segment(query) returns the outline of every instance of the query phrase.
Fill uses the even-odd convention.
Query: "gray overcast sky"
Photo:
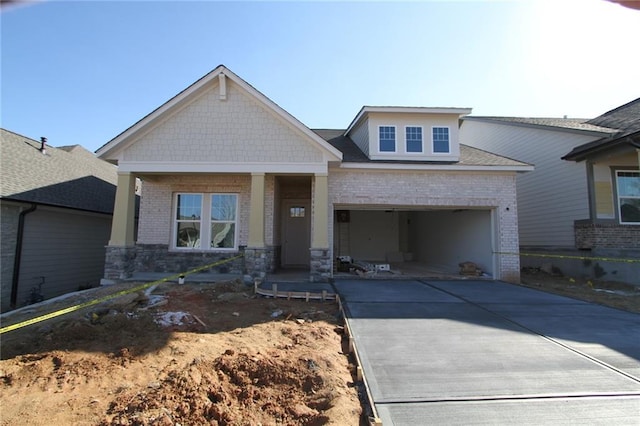
[[[53,146],[81,144],[92,152],[221,63],[311,128],[345,128],[363,105],[387,105],[473,108],[473,115],[594,117],[640,96],[640,49],[640,12],[601,0],[524,0],[520,1],[320,2],[49,1],[2,8],[1,16],[1,127],[35,139],[46,135]]]

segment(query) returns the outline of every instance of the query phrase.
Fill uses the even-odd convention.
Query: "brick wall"
[[[621,225],[614,222],[608,223],[595,223],[587,221],[576,221],[574,224],[576,248],[581,249],[607,248],[622,249],[640,249],[640,225]]]
[[[115,281],[125,278],[136,272],[177,272],[186,270],[233,256],[238,253],[191,250],[171,250],[173,219],[173,195],[177,192],[226,193],[238,193],[238,246],[246,246],[248,239],[251,175],[227,175],[159,176],[143,182],[141,199],[138,238],[135,248],[126,248],[108,247],[107,259],[105,271],[105,279]],[[267,246],[257,258],[252,250],[250,254],[250,269],[259,260],[261,271],[272,273],[279,261],[279,247],[273,247],[274,234],[273,229],[275,202],[275,177],[267,176],[265,180],[265,238]],[[246,272],[245,260],[238,260],[213,269],[219,273],[229,272],[237,274]]]
[[[447,172],[440,171],[418,172],[356,170],[352,171],[340,170],[329,173],[329,194],[331,214],[342,205],[383,206],[389,205],[458,208],[487,208],[496,210],[496,226],[498,226],[495,251],[500,252],[517,253],[519,244],[518,232],[515,173]],[[499,278],[507,281],[518,282],[520,274],[519,257],[514,255],[500,255],[498,259]],[[329,222],[333,227],[333,218]],[[335,235],[331,229],[329,235]]]
[[[248,234],[251,175],[205,175],[179,176],[160,176],[151,181],[143,181],[139,217],[138,244],[170,244],[172,240],[173,212],[173,194],[177,192],[225,193],[235,193],[239,194],[238,219],[239,245],[247,245]],[[265,184],[265,191],[266,197],[273,193],[273,184]],[[272,213],[272,207],[268,210]]]

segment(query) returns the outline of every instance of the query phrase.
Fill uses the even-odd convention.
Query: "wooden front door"
[[[282,267],[301,267],[308,268],[310,260],[310,235],[311,213],[309,200],[285,200],[283,203],[282,215],[283,219],[282,228],[283,232],[282,259]]]

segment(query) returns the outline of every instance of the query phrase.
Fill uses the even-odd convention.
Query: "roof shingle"
[[[458,162],[451,162],[447,163],[431,161],[410,161],[373,160],[369,159],[351,139],[344,135],[345,130],[333,129],[313,129],[313,131],[343,153],[343,162],[351,162],[362,163],[366,162],[385,163],[429,164],[452,164],[464,166],[528,166],[529,164],[515,160],[465,145],[460,144],[460,158]]]
[[[99,159],[92,153],[78,145],[57,148],[47,145],[45,154],[40,151],[40,142],[0,128],[0,198],[106,213],[112,213],[117,182],[117,167]]]

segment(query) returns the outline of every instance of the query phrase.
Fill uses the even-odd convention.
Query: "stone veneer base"
[[[156,273],[176,273],[186,271],[235,256],[244,252],[244,257],[201,271],[221,274],[243,275],[251,281],[256,278],[264,278],[267,273],[274,272],[279,261],[280,247],[252,248],[241,247],[239,251],[225,252],[169,251],[168,245],[156,244],[139,244],[132,247],[106,247],[105,271],[101,284],[112,284],[129,278],[135,273],[151,272]]]

